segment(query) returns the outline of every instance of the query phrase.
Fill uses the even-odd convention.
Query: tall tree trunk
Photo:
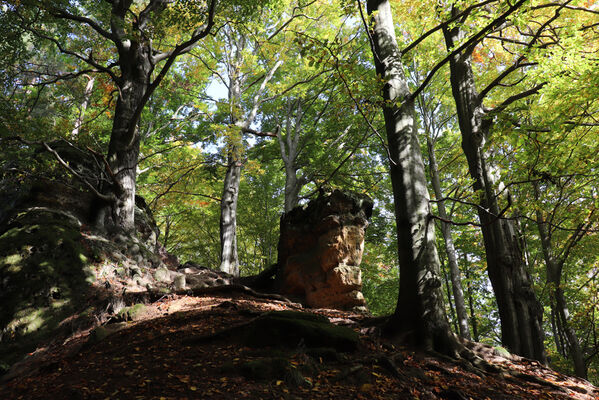
[[[135,193],[136,189],[136,172],[140,146],[140,138],[137,126],[138,120],[138,111],[143,105],[153,69],[149,46],[143,43],[131,41],[130,46],[122,49],[119,57],[121,72],[121,77],[118,83],[120,89],[115,111],[107,158],[113,176],[114,184],[111,190],[117,199],[112,215],[115,225],[127,230],[134,230]]]
[[[437,351],[457,357],[458,344],[451,330],[444,311],[438,256],[435,241],[434,225],[430,218],[430,208],[423,162],[414,122],[414,103],[407,84],[395,35],[389,0],[367,0],[367,10],[374,23],[371,33],[373,54],[377,73],[386,83],[383,88],[383,111],[390,156],[390,172],[393,191],[397,229],[400,273],[400,285],[397,306],[387,325],[389,333],[400,335],[406,341],[425,349]]]
[[[494,181],[487,164],[484,146],[490,131],[491,122],[485,115],[481,100],[476,90],[471,65],[471,49],[460,54],[454,55],[450,60],[450,78],[462,139],[462,147],[466,156],[475,191],[480,198],[480,206],[478,212],[486,253],[488,274],[494,290],[501,322],[502,342],[511,352],[546,363],[546,356],[544,351],[542,323],[542,309],[532,288],[532,283],[525,266],[517,233],[513,222],[499,217],[500,211],[497,195],[494,188]],[[447,48],[452,49],[461,41],[463,34],[458,26],[450,30],[446,26],[443,30]]]
[[[284,208],[286,213],[290,211],[298,205],[299,201],[299,193],[303,185],[303,179],[297,177],[297,169],[293,166],[286,166],[285,171],[286,172],[285,193],[285,197]]]
[[[470,340],[471,338],[468,323],[468,317],[465,304],[462,286],[461,276],[457,260],[456,252],[452,237],[451,226],[448,222],[441,221],[441,229],[446,249],[451,280],[453,297],[454,299],[459,329],[459,335],[464,338]],[[438,168],[435,154],[434,141],[427,135],[427,142],[429,157],[429,168],[431,176],[432,184],[437,200],[437,207],[440,217],[444,220],[449,220],[443,199],[443,195],[441,189]]]
[[[235,276],[239,276],[239,263],[237,249],[237,238],[236,231],[237,202],[238,198],[242,164],[235,156],[234,152],[228,156],[228,167],[225,175],[223,192],[221,200],[220,234],[221,250],[221,261],[220,270]]]
[[[559,259],[554,250],[549,229],[541,210],[537,210],[536,214],[537,220],[537,226],[539,233],[543,255],[546,266],[546,270],[547,282],[551,292],[552,301],[550,302],[552,310],[552,320],[554,327],[554,332],[556,343],[561,342],[561,338],[565,337],[565,341],[568,349],[568,353],[573,361],[576,376],[587,379],[587,369],[583,352],[581,348],[580,343],[575,331],[572,327],[568,307],[561,284],[563,266],[565,262],[565,258]],[[534,183],[534,189],[537,200],[539,199],[539,191],[538,184]],[[576,237],[579,235],[576,232],[569,242],[572,246],[577,242]],[[562,252],[562,254],[568,254],[568,252]]]
[[[234,43],[227,68],[229,75],[228,89],[229,111],[231,131],[227,150],[228,156],[227,170],[224,181],[223,194],[221,200],[220,232],[221,246],[221,261],[220,270],[239,277],[239,263],[237,249],[237,202],[239,193],[242,163],[242,155],[243,151],[241,137],[250,127],[256,118],[258,110],[262,102],[262,97],[266,86],[282,63],[282,61],[277,61],[265,75],[260,86],[252,100],[252,108],[244,117],[240,117],[241,99],[244,91],[243,86],[247,76],[241,71],[244,60],[243,52],[248,44],[247,39],[242,33],[237,38],[233,38],[236,32],[228,32],[229,38]]]

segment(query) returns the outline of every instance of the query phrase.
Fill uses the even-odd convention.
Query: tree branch
[[[54,15],[56,17],[73,21],[78,22],[84,23],[90,27],[96,32],[105,38],[115,42],[117,39],[113,34],[106,30],[101,27],[98,22],[95,21],[90,18],[72,14],[64,10],[57,7],[51,6],[50,8]]]
[[[434,76],[451,58],[474,45],[484,38],[486,34],[502,24],[508,16],[514,12],[524,4],[527,0],[519,0],[505,12],[487,25],[464,43],[450,53],[433,67],[429,72],[429,73],[419,87],[410,95],[408,100],[414,99],[423,91]]]

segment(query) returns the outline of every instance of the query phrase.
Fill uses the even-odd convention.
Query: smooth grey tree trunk
[[[437,160],[436,160],[434,142],[427,134],[427,142],[429,157],[429,169],[431,176],[432,184],[437,202],[436,202],[439,215],[444,221],[441,221],[441,229],[446,249],[451,280],[452,292],[455,304],[459,334],[463,338],[470,340],[471,338],[468,323],[468,315],[466,309],[462,285],[461,274],[457,260],[457,256],[452,236],[451,225],[447,222],[449,218],[446,210],[440,183]]]
[[[223,184],[223,191],[220,204],[220,229],[221,259],[220,270],[234,276],[239,276],[239,262],[237,248],[237,208],[242,164],[240,142],[235,135],[242,135],[237,130],[243,123],[239,121],[238,110],[240,105],[244,80],[240,73],[240,69],[243,62],[243,57],[242,53],[245,47],[245,37],[241,36],[235,44],[235,48],[231,50],[232,54],[231,63],[228,67],[229,75],[228,89],[229,112],[230,124],[235,131],[229,132],[227,147],[227,168]]]
[[[303,176],[298,178],[297,158],[300,150],[299,142],[301,131],[301,123],[304,115],[302,109],[301,98],[294,102],[288,99],[288,107],[285,126],[285,135],[284,138],[280,130],[277,133],[277,139],[279,143],[281,155],[285,168],[285,191],[284,208],[286,214],[298,205],[299,199],[299,194],[303,186],[306,182]],[[295,111],[295,118],[292,117]]]
[[[93,49],[87,48],[80,54],[56,44],[60,52],[75,57],[91,66],[93,71],[108,74],[118,88],[118,96],[106,160],[107,164],[102,174],[102,181],[100,191],[96,191],[97,197],[104,203],[98,206],[95,222],[98,226],[103,226],[107,222],[121,229],[134,230],[135,188],[137,163],[139,155],[140,137],[137,126],[142,112],[151,95],[163,79],[178,56],[189,51],[203,38],[210,33],[214,23],[216,0],[211,0],[206,5],[207,18],[202,28],[195,29],[188,39],[163,52],[159,51],[153,47],[151,38],[146,35],[146,29],[168,6],[168,2],[160,0],[151,0],[142,5],[132,0],[110,0],[109,24],[95,21],[92,17],[78,15],[62,9],[59,4],[45,5],[54,17],[79,24],[84,24],[96,33],[114,44],[118,57],[113,57],[104,64],[95,57]],[[153,74],[156,65],[164,62],[157,74]],[[78,121],[72,135],[78,134],[80,126]],[[136,7],[136,14],[131,19],[132,7]],[[87,105],[85,101],[82,108],[82,114]],[[120,74],[115,71],[115,67],[119,68]],[[88,85],[91,92],[91,79]]]
[[[501,322],[502,342],[511,352],[546,363],[546,356],[544,349],[542,323],[542,308],[533,290],[531,279],[526,269],[517,231],[512,221],[500,218],[500,210],[497,193],[494,188],[495,183],[488,166],[484,146],[490,132],[491,120],[486,118],[482,103],[476,90],[471,65],[471,50],[461,54],[457,54],[450,59],[450,78],[462,139],[462,147],[466,157],[474,189],[480,199],[478,212],[486,253],[488,275],[494,290]],[[443,28],[447,49],[452,49],[461,41],[463,34],[459,25],[450,30]]]
[[[433,350],[457,357],[458,343],[451,330],[445,314],[441,284],[439,262],[435,241],[434,224],[431,220],[429,198],[423,162],[414,122],[415,107],[407,83],[395,35],[389,0],[368,0],[367,11],[374,24],[370,32],[373,54],[377,73],[386,83],[383,88],[383,111],[390,156],[390,172],[392,184],[397,228],[400,275],[399,295],[396,310],[387,325],[388,332],[401,337],[406,341],[427,350]]]
[[[220,237],[221,245],[221,261],[220,270],[235,276],[239,276],[239,262],[237,250],[237,204],[238,198],[242,163],[235,157],[229,154],[228,161],[228,165],[224,181],[223,193],[221,199]]]
[[[251,126],[255,119],[259,108],[263,101],[262,97],[266,87],[283,61],[277,61],[265,75],[260,86],[252,100],[252,108],[245,116],[240,117],[239,113],[244,84],[246,76],[241,74],[241,68],[244,61],[243,53],[247,44],[247,38],[242,34],[231,31],[225,31],[233,47],[227,67],[228,73],[228,91],[230,126],[235,132],[231,132],[227,152],[227,167],[223,187],[223,194],[221,198],[220,233],[221,247],[221,259],[220,270],[235,276],[240,276],[239,261],[237,250],[237,206],[240,184],[242,164],[242,152],[240,136]],[[239,138],[232,137],[239,134]],[[234,37],[237,33],[239,37]]]

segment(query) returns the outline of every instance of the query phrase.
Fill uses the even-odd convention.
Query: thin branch
[[[242,132],[244,133],[248,133],[256,136],[265,137],[277,137],[278,133],[280,129],[280,125],[276,127],[275,132],[269,132],[257,131],[253,129],[249,128],[242,128]]]
[[[147,102],[166,75],[166,74],[178,56],[191,50],[197,43],[201,39],[208,35],[214,24],[214,18],[217,0],[211,0],[208,11],[208,18],[206,23],[202,29],[198,28],[194,33],[190,39],[178,45],[170,52],[157,55],[152,57],[152,61],[156,63],[165,59],[167,60],[154,80],[149,86],[140,103],[137,107],[132,118],[133,123],[130,124],[128,135],[133,138],[136,127],[144,107]]]
[[[62,167],[66,169],[69,173],[79,180],[86,186],[100,199],[108,203],[114,203],[118,200],[114,194],[108,195],[100,193],[95,187],[95,186],[86,179],[71,167],[67,162],[63,160],[61,156],[44,141],[38,142],[26,140],[18,136],[12,136],[5,139],[8,140],[18,141],[29,146],[34,145],[40,145],[47,151],[52,154]]]
[[[489,4],[498,1],[496,0],[488,0],[468,7],[448,20],[436,26],[423,34],[417,39],[405,48],[399,52],[403,56],[422,42],[422,41],[435,32],[443,28],[462,17],[470,14],[474,9],[482,7]]]
[[[115,42],[116,40],[113,34],[106,30],[101,27],[98,22],[95,21],[90,18],[72,14],[62,9],[52,6],[50,8],[53,12],[56,17],[63,19],[71,20],[77,22],[81,22],[86,24],[99,34],[105,38]]]
[[[450,52],[447,56],[440,61],[431,69],[426,77],[419,87],[417,88],[407,100],[414,99],[423,91],[438,71],[456,55],[476,44],[486,36],[486,34],[502,24],[508,16],[514,12],[524,4],[527,0],[519,0],[505,12],[487,25],[464,43],[454,50]]]

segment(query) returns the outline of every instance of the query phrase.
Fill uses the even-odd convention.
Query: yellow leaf
[[[277,380],[276,383],[277,386],[281,385],[283,382],[282,380]]]
[[[367,392],[372,390],[372,384],[371,384],[366,383],[361,385],[360,390],[362,392]]]
[[[197,390],[197,387],[193,386],[192,387],[191,385],[190,390],[195,391]]]

